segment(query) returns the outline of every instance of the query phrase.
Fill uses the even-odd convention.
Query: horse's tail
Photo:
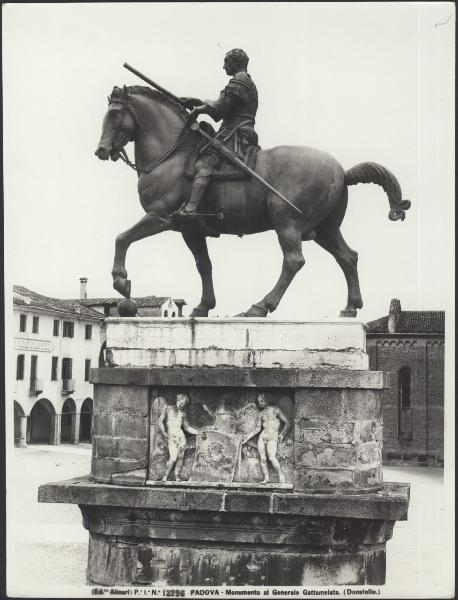
[[[370,162],[365,162],[357,165],[351,169],[345,172],[345,185],[355,185],[359,183],[373,183],[381,186],[388,197],[390,206],[389,219],[393,221],[401,220],[405,220],[405,211],[409,209],[411,205],[410,200],[402,200],[402,194],[400,186],[395,176],[386,168],[376,163]]]

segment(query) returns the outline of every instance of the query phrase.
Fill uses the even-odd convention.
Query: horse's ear
[[[112,103],[111,102],[111,100],[110,96],[107,96],[108,104]]]
[[[123,85],[122,92],[122,96],[127,97],[128,95],[128,91],[126,85]]]

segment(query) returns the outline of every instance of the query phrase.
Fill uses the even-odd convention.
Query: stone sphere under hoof
[[[137,303],[133,300],[129,298],[123,298],[118,304],[118,313],[120,317],[133,317],[137,315],[138,307]]]

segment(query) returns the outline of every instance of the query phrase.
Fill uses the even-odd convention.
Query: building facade
[[[119,298],[87,298],[87,278],[80,278],[80,299],[61,300],[44,296],[24,287],[15,285],[13,289],[14,334],[13,347],[16,372],[13,392],[14,414],[14,440],[17,447],[26,447],[31,443],[55,444],[89,442],[92,434],[93,387],[90,381],[90,372],[92,368],[104,366],[104,350],[106,343],[104,319],[108,316],[118,316],[117,309]],[[140,316],[181,317],[185,300],[168,297],[147,296],[133,299],[138,303]]]
[[[399,299],[392,299],[388,315],[367,324],[367,349],[370,369],[389,372],[390,388],[382,392],[383,412],[383,456],[385,462],[398,462],[424,464],[442,466],[444,458],[444,355],[445,313],[441,311],[403,311]]]
[[[14,332],[13,346],[16,369],[13,397],[14,401],[14,437],[16,446],[24,447],[29,443],[39,443],[58,444],[62,442],[77,443],[83,441],[90,441],[92,416],[93,387],[90,381],[90,369],[98,366],[102,342],[100,325],[104,318],[101,314],[76,302],[48,298],[21,286],[13,286]]]

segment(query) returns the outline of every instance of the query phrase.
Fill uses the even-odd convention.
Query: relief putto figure
[[[278,444],[283,441],[291,426],[290,421],[279,407],[269,406],[267,397],[265,393],[260,393],[257,397],[258,406],[261,410],[258,417],[257,423],[255,428],[244,437],[243,444],[260,432],[258,439],[258,447],[261,463],[261,467],[264,477],[261,483],[269,483],[270,480],[267,459],[269,461],[276,472],[280,483],[285,483],[285,477],[277,458]]]
[[[179,393],[176,398],[176,405],[164,405],[158,420],[158,427],[164,437],[168,442],[168,447],[169,457],[166,466],[166,471],[161,481],[167,481],[169,475],[175,464],[175,480],[180,482],[180,472],[183,464],[186,447],[186,439],[184,431],[195,436],[200,432],[188,424],[184,410],[189,401],[189,397],[185,394]]]

